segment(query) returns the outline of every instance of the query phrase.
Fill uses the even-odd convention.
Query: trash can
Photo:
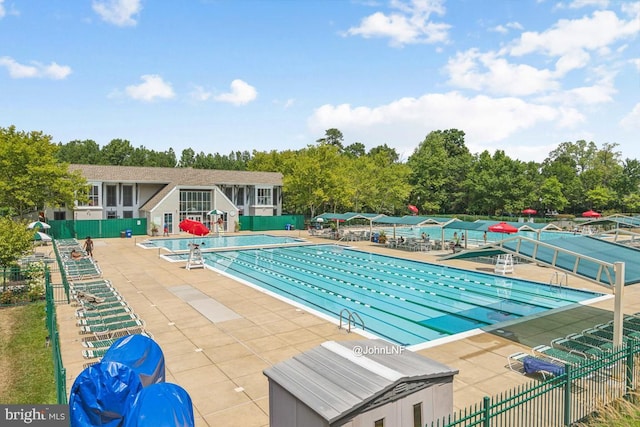
[[[291,230],[291,224],[286,224],[285,226],[285,230]]]
[[[126,236],[127,238],[131,238],[132,236],[132,230],[128,229],[130,230],[126,230]]]
[[[121,231],[120,233],[120,237],[123,238],[127,237],[126,236],[126,232],[125,231]]]
[[[378,243],[379,241],[379,233],[374,233],[372,237],[372,241],[375,243]]]

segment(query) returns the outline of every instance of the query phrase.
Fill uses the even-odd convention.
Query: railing
[[[492,427],[544,427],[569,426],[586,418],[616,400],[629,396],[630,391],[637,388],[640,370],[637,362],[640,354],[640,341],[630,341],[625,346],[604,354],[601,358],[589,360],[575,366],[565,365],[565,374],[539,382],[534,382],[518,387],[494,397],[484,397],[482,402],[453,414],[448,417],[431,423],[431,427],[469,427],[473,426]]]
[[[339,329],[342,329],[344,315],[346,312],[347,326],[347,330],[350,334],[352,325],[357,326],[356,319],[358,319],[363,330],[366,328],[362,319],[357,312],[352,312],[345,308],[341,310],[339,317]]]
[[[52,346],[52,352],[57,399],[57,404],[68,404],[66,390],[66,370],[63,365],[61,353],[60,349],[59,334],[57,323],[55,303],[54,290],[48,268],[45,268],[45,288],[46,310],[46,323],[49,335],[47,343]]]
[[[552,275],[549,282],[549,285],[562,287],[563,285],[566,286],[568,285],[568,276],[566,272],[561,272],[556,271]]]

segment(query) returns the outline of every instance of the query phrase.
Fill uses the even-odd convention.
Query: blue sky
[[[227,154],[232,151],[301,149],[324,136],[326,129],[337,128],[343,132],[345,145],[361,141],[368,149],[383,144],[394,147],[405,160],[431,130],[456,128],[466,132],[466,144],[472,153],[501,149],[514,159],[542,161],[560,142],[586,140],[597,144],[618,143],[623,158],[640,159],[640,1],[611,0],[194,0],[172,1],[130,0],[0,0],[0,126],[46,132],[57,142],[91,139],[103,146],[116,137],[129,140],[133,145],[161,151],[173,148],[178,155],[189,146],[198,152]]]

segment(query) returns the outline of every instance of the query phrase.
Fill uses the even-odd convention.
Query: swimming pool
[[[213,252],[204,254],[205,264],[224,273],[266,290],[337,320],[344,308],[356,314],[362,319],[366,331],[401,345],[412,345],[447,337],[463,332],[574,304],[602,295],[594,292],[556,287],[534,282],[358,251],[335,245],[309,245],[284,247]],[[187,259],[185,254],[177,256]]]
[[[189,244],[194,243],[199,243],[201,250],[213,249],[245,247],[260,246],[283,245],[295,243],[301,243],[305,240],[282,236],[275,236],[264,234],[252,234],[248,235],[222,236],[191,237],[185,238],[154,239],[150,239],[138,244],[145,248],[165,248],[171,251],[185,251],[189,250]]]

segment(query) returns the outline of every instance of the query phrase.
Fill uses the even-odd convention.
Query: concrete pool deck
[[[161,347],[165,357],[167,381],[182,385],[192,398],[197,427],[228,426],[261,427],[269,425],[268,380],[262,373],[265,368],[330,340],[361,339],[357,334],[338,330],[337,325],[208,269],[185,270],[184,263],[167,262],[159,257],[160,250],[136,247],[143,237],[119,239],[96,239],[94,253],[104,275],[123,296],[129,305],[146,323],[146,328]],[[490,333],[483,333],[418,351],[418,353],[460,370],[454,378],[454,408],[461,409],[480,402],[484,396],[496,394],[533,380],[507,369],[506,356],[518,351],[530,351],[531,347],[612,319],[613,298],[587,306],[580,306],[511,325]],[[74,380],[89,360],[83,359],[81,341],[75,321],[75,305],[57,305],[63,363],[67,371],[67,389],[71,388]],[[367,241],[342,243],[367,251],[486,272],[492,265],[468,261],[438,261],[438,256],[447,252],[411,252],[387,248]],[[554,270],[530,264],[516,265],[513,276],[548,283]],[[625,289],[624,313],[640,312],[640,287],[630,286]],[[309,236],[307,231],[274,231],[267,234],[305,238],[316,243],[336,243],[329,240]],[[567,283],[570,287],[610,293],[606,288],[570,276]]]

